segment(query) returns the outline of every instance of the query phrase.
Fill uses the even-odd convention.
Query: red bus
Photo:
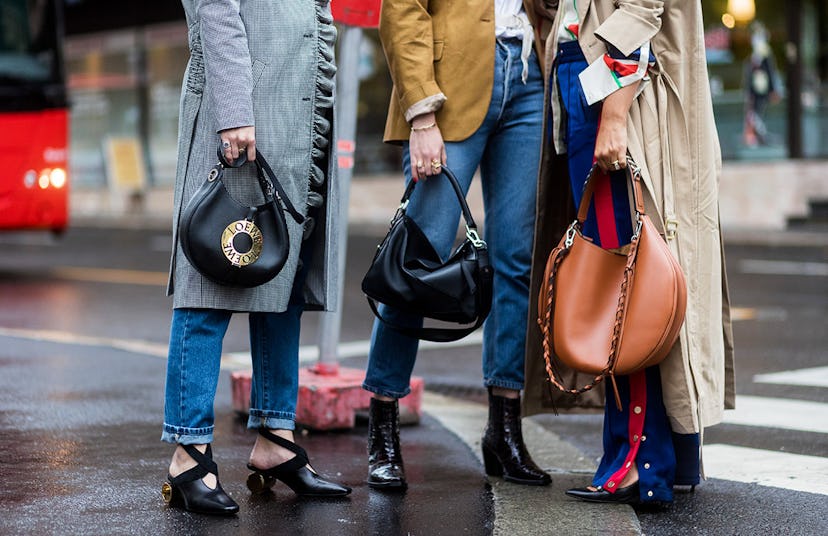
[[[48,229],[59,232],[66,228],[68,217],[68,111],[62,50],[63,31],[62,0],[0,0],[0,230],[21,229]]]

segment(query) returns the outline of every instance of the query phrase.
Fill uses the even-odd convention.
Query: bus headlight
[[[41,189],[47,189],[50,183],[49,174],[49,170],[47,169],[42,171],[40,175],[38,180],[38,184]]]
[[[49,179],[52,186],[59,189],[63,187],[66,183],[66,173],[64,169],[60,168],[54,168],[49,175]]]

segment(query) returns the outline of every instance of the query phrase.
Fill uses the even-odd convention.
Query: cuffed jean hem
[[[411,391],[410,386],[405,388],[404,390],[400,392],[371,386],[363,382],[362,388],[365,390],[381,396],[397,399],[403,398],[408,395]]]
[[[491,379],[489,380],[484,380],[484,385],[487,387],[495,387],[518,391],[523,390],[525,384],[519,382],[504,380]]]
[[[252,429],[266,428],[270,429],[295,430],[295,422],[296,414],[288,412],[276,412],[251,409],[249,413],[247,428]]]
[[[213,442],[213,435],[214,427],[194,428],[177,427],[164,423],[161,441],[169,443],[185,445],[192,445],[209,444]]]

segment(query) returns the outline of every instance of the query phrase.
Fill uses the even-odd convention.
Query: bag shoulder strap
[[[271,188],[275,188],[275,197],[280,203],[285,211],[289,213],[298,224],[304,223],[305,217],[296,210],[272,169],[261,153],[257,151],[255,162],[259,173],[260,183],[264,178],[262,171],[266,174],[270,181],[265,181],[271,183]],[[269,192],[273,196],[273,192]]]
[[[376,301],[366,295],[370,307],[375,316],[382,322],[392,329],[410,337],[436,342],[450,342],[458,340],[470,334],[479,328],[484,322],[490,310],[491,304],[491,293],[488,286],[484,286],[484,292],[480,295],[483,302],[483,308],[480,312],[476,321],[473,325],[463,328],[418,328],[403,326],[395,323],[382,316],[378,309]]]

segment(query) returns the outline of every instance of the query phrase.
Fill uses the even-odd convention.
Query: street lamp
[[[731,15],[735,22],[742,23],[747,23],[751,21],[755,18],[755,12],[756,12],[754,0],[728,0],[727,7],[727,13]]]

